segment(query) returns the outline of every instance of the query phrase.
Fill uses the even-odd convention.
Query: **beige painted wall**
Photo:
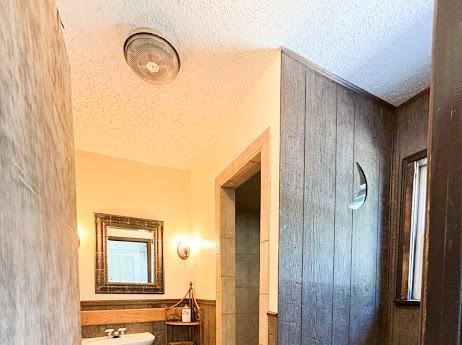
[[[195,283],[199,298],[215,300],[215,268],[215,179],[240,153],[269,127],[270,132],[271,193],[269,305],[270,311],[277,311],[278,217],[279,138],[280,86],[280,50],[274,50],[274,59],[253,87],[251,91],[217,134],[217,138],[200,156],[195,158],[192,172],[187,172],[119,159],[81,151],[76,152],[77,196],[77,206],[79,229],[81,236],[81,244],[79,252],[81,284],[81,300],[153,298],[153,295],[94,295],[94,237],[93,212],[104,212],[132,216],[152,218],[165,221],[165,251],[166,295],[156,295],[160,298],[177,298],[183,295],[187,282],[192,279]],[[176,255],[176,245],[181,237],[193,240],[192,257],[187,261],[181,261]]]
[[[215,241],[215,178],[248,146],[268,128],[270,128],[270,151],[271,195],[270,206],[271,210],[270,225],[270,256],[269,307],[270,311],[277,311],[277,291],[278,277],[277,273],[278,261],[278,208],[279,192],[278,188],[279,170],[279,132],[280,110],[280,50],[274,50],[274,59],[244,100],[224,125],[222,130],[217,135],[217,139],[211,143],[209,149],[200,157],[196,159],[191,174],[191,210],[192,232],[209,241]],[[193,276],[200,298],[215,299],[216,284],[215,277],[215,251],[207,250],[202,250],[198,253],[197,262],[194,266]]]
[[[80,241],[79,255],[80,279],[80,300],[123,299],[131,299],[176,298],[183,296],[191,279],[195,257],[187,261],[181,260],[176,253],[176,246],[180,239],[190,237],[190,176],[189,172],[145,164],[82,151],[76,151],[77,218]],[[94,249],[95,245],[94,212],[98,212],[154,219],[164,221],[165,295],[121,295],[95,294],[94,283]]]

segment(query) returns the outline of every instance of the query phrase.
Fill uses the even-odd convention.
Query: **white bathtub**
[[[82,339],[82,345],[142,345],[152,345],[154,341],[155,336],[150,333],[145,332],[147,333],[127,334],[123,337],[117,338],[109,338],[105,337],[91,338]]]

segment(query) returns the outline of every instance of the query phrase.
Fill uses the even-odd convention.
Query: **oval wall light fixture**
[[[365,202],[367,198],[368,187],[367,186],[367,180],[364,172],[362,168],[359,163],[356,162],[357,172],[358,170],[360,184],[358,190],[351,201],[348,206],[350,209],[355,210],[359,209]]]
[[[185,260],[189,258],[191,251],[190,245],[186,242],[184,241],[180,241],[178,244],[177,249],[177,253],[179,257],[183,260]]]

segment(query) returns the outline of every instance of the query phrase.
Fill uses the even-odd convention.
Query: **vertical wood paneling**
[[[409,345],[418,345],[420,337],[419,338],[420,326],[420,308],[413,306],[395,306],[394,308],[393,317],[391,321],[393,323],[392,344],[396,345],[400,345],[404,344]]]
[[[429,144],[428,247],[427,289],[424,301],[424,345],[443,344],[461,344],[462,282],[462,170],[462,56],[462,3],[458,0],[438,0],[436,4],[434,29],[433,64],[431,87],[431,98]]]
[[[335,217],[335,248],[333,285],[334,289],[333,296],[333,318],[332,341],[332,345],[348,345],[349,339],[350,312],[351,254],[352,226],[353,212],[347,207],[353,193],[354,165],[353,167],[355,101],[356,95],[351,91],[345,88],[339,86],[337,96],[337,123],[336,188],[336,205],[340,206],[336,208]]]
[[[206,308],[206,312],[208,316],[206,318],[205,324],[207,327],[208,331],[208,335],[204,340],[204,345],[215,345],[216,343],[216,306],[214,305],[209,306],[211,307]]]
[[[389,199],[394,119],[394,108],[351,90],[306,66],[300,61],[283,53],[281,97],[280,233],[279,343],[300,345],[317,344],[385,344],[388,329],[387,318],[388,275]],[[347,207],[359,184],[355,162],[361,163],[368,181],[368,198],[362,208],[352,211]],[[305,92],[306,103],[300,101],[300,92]],[[304,137],[304,152],[300,149]],[[299,281],[301,269],[304,278]],[[299,175],[300,171],[304,173],[304,179]],[[301,83],[304,76],[307,83]]]
[[[383,337],[383,344],[388,344],[390,336],[389,329],[390,318],[389,293],[393,289],[390,283],[389,277],[391,268],[390,264],[391,244],[390,245],[391,225],[392,199],[392,183],[394,142],[396,130],[396,112],[389,109],[383,109],[381,115],[382,119],[379,123],[379,129],[377,132],[379,136],[379,169],[380,177],[379,181],[377,218],[378,217],[377,273],[376,275],[377,279],[376,300],[378,304],[379,313],[377,322],[378,336]]]
[[[332,81],[311,70],[306,70],[306,97],[305,158],[304,221],[303,263],[302,326],[302,344],[331,344],[332,330],[333,267],[335,215],[335,191],[336,131],[336,97],[337,85]]]
[[[359,163],[365,172],[368,186],[367,200],[362,207],[353,213],[352,265],[351,278],[351,307],[350,332],[352,344],[359,345],[371,345],[376,343],[375,330],[377,314],[376,303],[376,275],[377,241],[377,223],[379,164],[377,149],[377,136],[376,129],[377,123],[380,119],[380,110],[376,108],[371,100],[357,97],[355,107],[355,130],[354,161]],[[355,186],[359,185],[359,175],[355,174]]]
[[[396,296],[396,282],[397,274],[396,270],[398,257],[399,237],[401,231],[399,222],[400,214],[402,174],[402,160],[407,157],[423,150],[427,148],[428,117],[429,107],[429,92],[427,90],[398,108],[396,112],[396,138],[394,146],[394,150],[392,178],[392,191],[390,235],[389,246],[389,257],[388,274],[390,278],[389,283],[390,288],[388,300],[390,336],[390,344],[396,345],[400,344],[415,345],[419,343],[420,308],[416,306],[409,307],[396,305],[393,301]]]
[[[291,59],[282,57],[282,73],[281,88],[286,91],[281,94],[281,121],[284,127],[284,132],[281,136],[280,171],[280,202],[285,206],[280,209],[279,284],[279,305],[278,309],[280,313],[278,338],[280,344],[293,345],[301,345],[302,316],[301,312],[302,296],[302,274],[303,240],[303,187],[304,183],[305,99],[305,66]]]

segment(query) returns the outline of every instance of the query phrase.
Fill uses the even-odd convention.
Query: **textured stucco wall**
[[[70,95],[70,72],[54,0],[28,1],[10,0],[2,2],[0,9],[0,216],[0,344],[17,345],[22,344],[75,345],[80,344],[78,275],[75,192],[73,134]]]

